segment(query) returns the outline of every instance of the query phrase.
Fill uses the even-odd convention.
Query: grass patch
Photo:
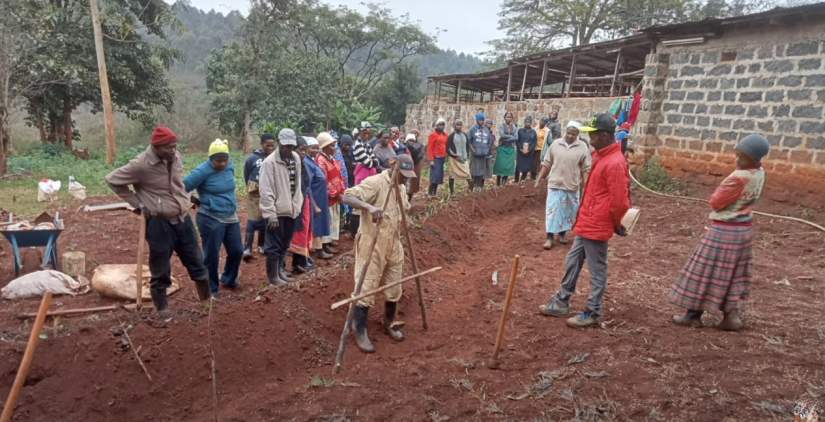
[[[122,149],[113,166],[106,165],[103,151],[94,151],[90,160],[82,160],[69,153],[66,149],[53,145],[45,145],[26,154],[9,157],[8,165],[10,177],[0,183],[0,198],[4,198],[2,208],[22,217],[33,217],[43,211],[63,206],[71,207],[80,205],[67,192],[69,176],[73,176],[86,187],[88,196],[112,195],[111,191],[103,178],[115,168],[121,166],[144,150],[146,146],[138,146]],[[58,201],[51,203],[37,202],[37,182],[45,178],[60,180],[62,184]],[[244,155],[239,151],[232,151],[231,156],[235,169],[236,184],[239,194],[245,194],[243,179],[243,167]],[[206,160],[206,153],[197,151],[188,153],[183,149],[184,175]]]
[[[642,184],[655,191],[665,193],[675,194],[680,193],[683,189],[682,183],[670,176],[660,162],[657,157],[652,157],[644,162],[644,164],[636,173],[636,177]]]

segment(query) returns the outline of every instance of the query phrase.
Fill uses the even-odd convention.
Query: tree
[[[334,125],[339,109],[353,109],[354,105],[364,102],[392,69],[416,55],[435,51],[433,40],[404,16],[396,18],[387,9],[375,6],[365,15],[344,7],[333,8],[314,0],[253,0],[248,17],[244,23],[239,41],[214,53],[208,67],[207,87],[212,97],[213,110],[221,126],[246,138],[251,126],[260,126],[266,122],[299,122],[303,128]]]
[[[36,88],[21,81],[18,75],[13,74],[22,68],[21,59],[22,53],[31,47],[32,41],[25,31],[28,23],[25,16],[21,14],[19,8],[9,8],[0,15],[0,176],[5,175],[7,168],[7,159],[11,146],[11,141],[8,128],[8,118],[15,99],[22,94]]]
[[[377,105],[383,112],[382,114],[386,122],[396,125],[404,125],[406,117],[406,108],[407,104],[416,103],[421,99],[420,84],[420,77],[418,71],[414,66],[408,65],[399,65],[394,68],[392,74],[381,83],[373,95],[373,103]]]
[[[80,0],[67,0],[59,2],[44,0],[21,0],[15,3],[15,8],[27,25],[27,36],[31,38],[30,47],[20,53],[19,67],[11,72],[21,85],[37,87],[22,93],[28,114],[27,121],[39,129],[42,142],[61,142],[70,147],[77,134],[71,115],[81,104],[90,104],[93,112],[99,112],[102,107],[89,8],[87,2]],[[175,58],[174,50],[160,44],[147,42],[144,34],[148,33],[163,38],[163,29],[173,18],[164,0],[112,0],[106,2],[101,14],[105,50],[113,102],[117,110],[125,113],[131,118],[149,121],[154,106],[172,107],[172,93],[168,86],[165,72]]]
[[[538,0],[505,0],[499,13],[499,29],[505,30],[506,37],[490,42],[493,50],[488,54],[498,60],[566,46],[577,46],[628,35],[649,26],[681,22],[708,17],[723,17],[740,15],[763,9],[769,0],[752,1],[748,0]]]

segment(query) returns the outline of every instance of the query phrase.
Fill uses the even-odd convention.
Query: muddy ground
[[[543,192],[517,186],[465,197],[446,206],[418,204],[419,219],[432,214],[414,232],[420,268],[442,265],[446,268],[428,279],[424,288],[431,329],[423,332],[413,284],[407,286],[402,304],[408,340],[396,344],[380,333],[380,307],[371,313],[370,332],[379,352],[365,356],[349,341],[343,372],[334,378],[330,372],[346,308],[330,311],[328,305],[347,296],[352,286],[350,242],[341,241],[342,254],[293,286],[257,295],[264,279],[263,260],[243,265],[243,290],[223,293],[210,318],[196,302],[193,288],[176,260],[174,275],[184,281],[184,289],[171,300],[178,317],[165,328],[152,328],[140,314],[124,311],[49,320],[16,411],[16,421],[207,421],[338,420],[446,421],[451,420],[582,420],[734,421],[789,420],[793,406],[800,401],[825,403],[825,310],[825,234],[796,223],[760,217],[756,219],[754,284],[746,313],[747,329],[740,333],[672,327],[668,319],[676,310],[665,301],[671,282],[705,230],[707,210],[703,204],[634,193],[634,203],[642,208],[642,217],[633,235],[610,242],[609,280],[603,328],[577,331],[567,328],[562,320],[539,316],[537,309],[558,287],[567,246],[543,252]],[[126,263],[134,261],[135,218],[118,211],[89,215],[65,209],[67,230],[61,238],[61,248],[86,251],[89,270],[99,263]],[[21,358],[31,323],[16,320],[17,313],[36,310],[37,301],[4,302],[0,314],[0,396],[6,396]],[[523,257],[499,370],[486,368],[514,254]],[[784,201],[763,200],[760,210],[805,216],[823,223],[823,210],[802,209]],[[135,326],[129,333],[154,380],[150,383],[117,332],[122,323]],[[93,294],[57,298],[54,307],[72,308],[112,303]],[[585,269],[573,306],[580,309],[589,291],[589,275]],[[6,244],[1,255],[3,284],[12,278]],[[213,406],[211,351],[215,354],[217,406]],[[707,326],[719,321],[719,315],[705,316]],[[499,271],[499,285],[491,284],[492,272]],[[692,187],[696,194],[706,195],[707,187]]]

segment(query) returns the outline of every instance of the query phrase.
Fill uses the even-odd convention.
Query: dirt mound
[[[646,195],[633,198],[644,212],[634,236],[611,242],[605,328],[573,332],[559,320],[540,317],[535,310],[559,286],[566,247],[543,251],[543,192],[529,188],[512,187],[464,197],[449,203],[418,203],[414,238],[420,267],[445,266],[424,284],[431,330],[423,332],[413,286],[407,284],[401,309],[408,339],[396,345],[380,332],[381,306],[371,311],[370,332],[379,352],[365,356],[350,342],[341,375],[331,377],[332,363],[346,308],[330,311],[328,305],[349,295],[353,281],[350,242],[341,241],[340,255],[290,287],[258,295],[264,280],[263,260],[242,266],[242,291],[223,293],[213,310],[211,327],[181,266],[175,261],[173,273],[185,286],[171,301],[178,317],[165,328],[152,328],[139,314],[120,312],[49,321],[16,413],[20,421],[143,420],[212,420],[210,336],[216,359],[218,395],[217,416],[224,421],[308,420],[564,420],[577,417],[581,420],[759,420],[787,416],[795,401],[825,398],[820,352],[825,344],[822,309],[825,262],[822,236],[790,223],[757,219],[756,262],[753,295],[747,314],[748,330],[738,334],[670,327],[666,294],[670,282],[702,234],[706,211],[701,204],[678,203]],[[135,219],[123,212],[88,214],[68,212],[60,248],[85,251],[93,264],[134,261]],[[0,316],[0,395],[7,395],[31,325],[16,320],[16,313],[36,309],[36,300],[4,304]],[[500,369],[496,372],[485,367],[504,295],[512,255],[523,258]],[[150,384],[118,334],[121,324],[134,326],[130,334],[154,379]],[[64,307],[93,306],[112,302],[91,295],[59,299]],[[581,306],[589,290],[586,270],[573,305]],[[494,271],[500,271],[497,286],[490,281]]]

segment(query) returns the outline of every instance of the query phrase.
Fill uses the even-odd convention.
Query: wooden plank
[[[539,87],[538,99],[540,100],[542,97],[543,92],[546,79],[546,77],[548,62],[547,60],[544,60],[542,69],[541,78],[541,79]]]
[[[527,79],[528,69],[529,71],[529,66],[525,64],[524,70],[523,79],[520,92],[519,101],[522,101],[524,97],[524,92]]]
[[[506,90],[505,97],[505,104],[509,103],[510,99],[510,95],[512,78],[512,66],[511,66],[509,67],[508,68],[508,74]]]
[[[614,71],[612,80],[611,84],[610,93],[611,96],[615,96],[617,94],[615,92],[617,87],[617,83],[620,67],[621,69],[622,55],[622,51],[623,50],[619,49],[616,59]]]
[[[571,66],[567,83],[567,92],[565,93],[565,97],[570,97],[570,91],[572,90],[572,86],[575,79],[576,67],[576,54],[574,53],[571,60]]]

